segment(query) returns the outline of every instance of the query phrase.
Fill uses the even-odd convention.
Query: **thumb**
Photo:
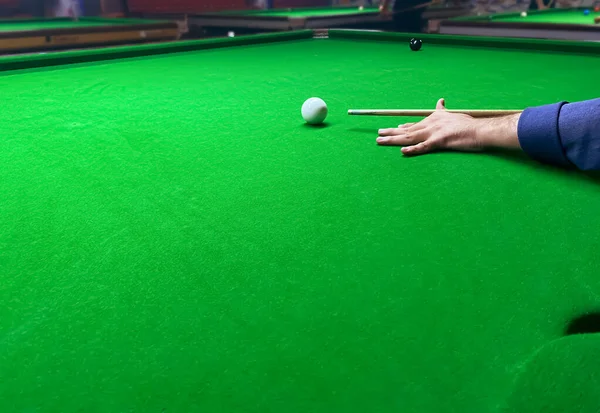
[[[444,110],[446,109],[445,104],[445,100],[446,99],[442,98],[438,100],[436,106],[436,110]]]

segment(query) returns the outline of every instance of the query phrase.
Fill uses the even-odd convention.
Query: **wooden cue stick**
[[[422,116],[428,116],[434,113],[435,110],[420,109],[416,110],[356,110],[352,109],[348,111],[349,115],[378,116],[413,116],[417,117]],[[492,117],[503,116],[520,113],[523,111],[521,110],[446,110],[447,112],[454,113],[466,114],[473,117]]]
[[[596,24],[600,23],[600,17],[595,17],[594,19],[594,23]]]

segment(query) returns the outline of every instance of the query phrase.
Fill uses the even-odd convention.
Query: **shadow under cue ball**
[[[306,100],[302,106],[301,111],[303,119],[309,124],[314,125],[322,123],[325,119],[328,113],[328,109],[326,104],[321,98],[313,97]]]

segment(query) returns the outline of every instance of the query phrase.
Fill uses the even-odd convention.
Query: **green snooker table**
[[[600,180],[596,176],[539,164],[518,153],[441,153],[404,158],[397,147],[376,146],[377,129],[419,118],[348,117],[349,108],[428,108],[442,95],[451,108],[521,108],[565,99],[574,101],[597,97],[589,82],[600,62],[600,44],[424,35],[422,51],[410,52],[406,35],[331,29],[323,39],[310,30],[238,37],[0,57],[0,83],[5,101],[0,124],[0,405],[5,412],[400,412],[405,413],[580,412],[597,407],[599,337],[593,334],[566,334],[585,330],[573,322],[600,307]],[[304,99],[319,96],[329,103],[329,116],[322,127],[306,126],[299,112]]]
[[[0,21],[0,53],[63,48],[84,47],[125,43],[133,43],[164,40],[176,40],[179,35],[178,25],[174,22],[139,19],[87,17],[76,20],[65,18],[9,20]]]
[[[219,30],[223,31],[232,30],[238,31],[242,30],[247,32],[252,30],[264,32],[338,27],[355,28],[378,28],[392,19],[381,14],[378,7],[363,7],[335,6],[332,7],[294,8],[225,12],[188,15],[188,25],[210,31]]]
[[[591,8],[587,8],[589,14],[584,14],[584,8],[574,8],[572,9],[552,9],[541,11],[530,11],[524,16],[519,13],[510,13],[485,16],[472,16],[455,18],[442,21],[439,32],[443,34],[530,38],[553,39],[559,40],[600,41],[600,26],[594,23],[594,18],[600,15]]]

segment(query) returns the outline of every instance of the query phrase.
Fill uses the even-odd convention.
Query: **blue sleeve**
[[[561,102],[549,105],[527,108],[521,115],[518,126],[518,139],[523,150],[531,157],[540,161],[561,166],[574,166],[582,170],[600,170],[600,98],[573,103]]]

